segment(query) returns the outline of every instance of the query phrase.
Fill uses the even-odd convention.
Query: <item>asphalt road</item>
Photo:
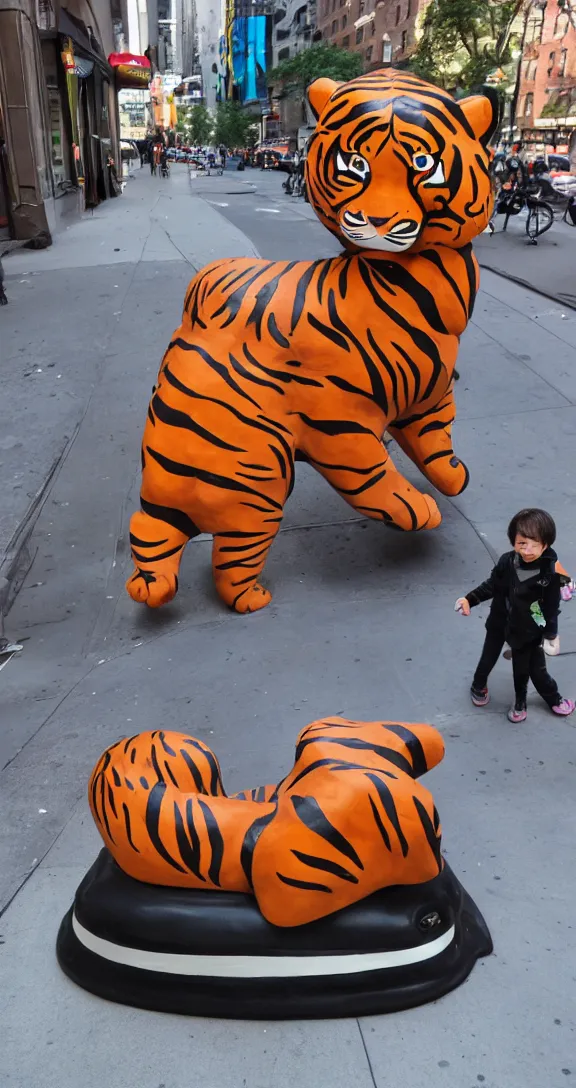
[[[179,317],[186,279],[213,251],[258,252],[267,257],[317,257],[336,248],[304,204],[283,196],[278,176],[228,177],[194,187],[175,169],[168,183],[138,176],[124,205],[102,213],[97,236],[86,222],[46,253],[20,254],[6,262],[14,332],[8,360],[16,359],[18,331],[32,312],[53,304],[48,285],[76,281],[78,330],[94,310],[93,271],[106,279],[113,307],[88,393],[76,389],[78,429],[46,499],[32,538],[34,561],[9,617],[9,629],[26,647],[0,674],[2,710],[0,797],[0,953],[1,1088],[256,1088],[396,1088],[565,1088],[576,1075],[574,900],[574,722],[554,718],[531,695],[527,724],[512,727],[505,718],[511,695],[510,666],[502,660],[491,683],[492,701],[484,711],[472,710],[467,690],[483,634],[483,611],[465,621],[453,612],[454,599],[487,575],[493,553],[505,549],[505,525],[521,505],[546,505],[558,521],[560,559],[576,571],[576,319],[546,300],[486,272],[472,323],[462,339],[455,448],[471,469],[470,488],[457,500],[438,499],[445,520],[434,533],[401,537],[357,516],[308,466],[298,465],[296,486],[265,572],[274,602],[253,617],[230,614],[216,597],[210,579],[210,542],[200,538],[186,550],[177,601],[156,613],[130,602],[122,586],[131,566],[127,548],[127,521],[138,500],[138,449],[148,396],[162,352]],[[446,736],[447,758],[427,779],[441,813],[446,857],[484,912],[493,934],[496,953],[477,966],[467,983],[438,1003],[398,1015],[337,1022],[245,1023],[209,1021],[157,1015],[107,1004],[79,990],[60,975],[53,956],[57,926],[100,843],[84,801],[88,772],[104,747],[121,736],[156,727],[189,731],[207,741],[220,757],[229,790],[279,778],[290,764],[296,733],[315,717],[339,713],[358,719],[386,718],[433,722]],[[576,602],[565,605],[561,619],[562,656],[552,666],[565,694],[575,694]],[[46,336],[63,364],[73,368],[79,352],[73,337],[56,339],[56,323]],[[418,473],[392,451],[408,475],[422,486]],[[113,298],[116,284],[125,284],[120,305]]]

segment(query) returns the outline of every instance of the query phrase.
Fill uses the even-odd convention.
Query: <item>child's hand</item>
[[[455,606],[455,610],[461,614],[465,616],[469,616],[471,608],[470,604],[465,597],[461,597],[456,601]]]
[[[545,652],[548,656],[557,656],[560,652],[560,643],[559,636],[555,636],[557,637],[553,639],[543,639],[543,648]]]

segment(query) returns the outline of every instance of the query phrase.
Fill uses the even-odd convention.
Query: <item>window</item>
[[[561,50],[558,71],[559,76],[563,77],[566,74],[567,56],[568,51],[566,47]]]
[[[524,105],[524,117],[528,118],[532,116],[533,108],[533,97],[534,97],[532,93],[528,93],[525,98]]]
[[[279,41],[286,40],[290,35],[290,29],[277,29],[276,34],[276,40]]]
[[[343,38],[342,43],[342,48],[347,49],[349,48],[350,42],[350,36],[348,35]]]
[[[528,81],[533,81],[535,78],[537,66],[537,60],[530,60],[526,63],[525,72],[525,79]]]
[[[363,15],[365,11],[365,0],[359,0],[359,6],[358,10],[359,16]]]
[[[396,14],[395,23],[396,27],[400,22],[401,16],[401,6],[399,3],[396,8]]]
[[[278,51],[278,61],[288,60],[290,56],[290,47],[286,47]]]
[[[332,12],[334,12],[336,7],[336,0],[332,0],[331,9]]]
[[[563,37],[567,32],[569,25],[569,18],[567,13],[560,12],[556,19],[554,29],[554,37]]]
[[[408,0],[406,16],[406,18],[410,18],[412,14],[412,0]]]
[[[333,36],[337,34],[338,30],[338,24],[337,20],[333,20],[331,26],[331,35]]]
[[[364,27],[362,26],[356,30],[356,35],[355,40],[357,45],[358,44],[362,42],[364,37]]]
[[[373,50],[373,46],[371,45],[366,49],[365,58],[367,63],[370,63],[372,59]]]
[[[385,64],[390,64],[392,57],[392,44],[390,40],[383,40],[383,47],[382,62]]]
[[[347,13],[342,16],[341,26],[342,24],[342,29],[345,29],[347,25]]]
[[[549,55],[548,62],[547,75],[550,76],[553,71],[555,63],[555,58],[556,56],[555,51],[551,51]]]
[[[535,8],[536,14],[528,20],[526,28],[525,45],[532,43],[539,44],[542,39],[544,15],[544,9]]]
[[[401,53],[405,53],[408,45],[408,34],[406,30],[402,31],[401,44]]]

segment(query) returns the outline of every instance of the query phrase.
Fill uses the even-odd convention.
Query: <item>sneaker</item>
[[[470,690],[472,702],[475,706],[480,707],[487,705],[490,699],[489,693],[487,687],[480,689],[476,689],[472,686]]]
[[[513,723],[519,723],[525,721],[527,717],[527,711],[525,707],[520,707],[516,705],[512,706],[507,715],[509,721]]]
[[[571,715],[576,706],[575,701],[563,698],[557,706],[551,707],[552,712],[558,715],[565,716]]]

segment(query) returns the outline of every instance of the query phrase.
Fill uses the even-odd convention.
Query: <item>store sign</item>
[[[576,115],[562,118],[553,119],[549,118],[535,118],[534,125],[535,128],[554,129],[558,129],[567,126],[572,127],[576,127]]]
[[[114,69],[116,76],[116,84],[118,88],[144,88],[149,86],[151,79],[151,70],[150,63],[147,57],[135,55],[128,53],[112,54],[108,57],[109,65]]]

